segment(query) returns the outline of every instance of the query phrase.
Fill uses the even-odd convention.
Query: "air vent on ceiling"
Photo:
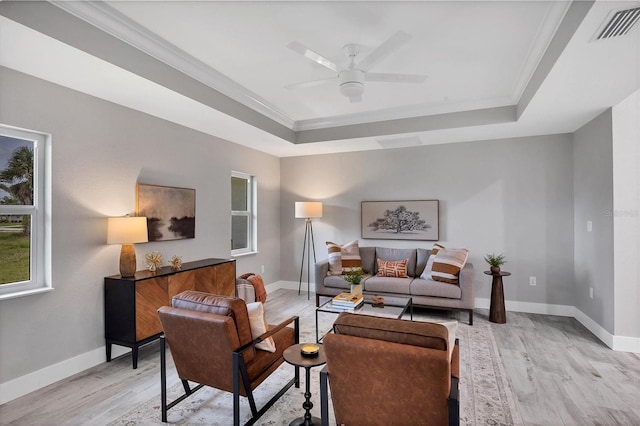
[[[640,6],[635,8],[629,9],[616,12],[597,37],[598,40],[620,36],[626,34],[638,20],[640,17]]]

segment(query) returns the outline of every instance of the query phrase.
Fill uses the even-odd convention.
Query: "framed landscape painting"
[[[144,184],[137,184],[137,215],[147,217],[148,235],[149,242],[195,238],[195,189],[181,188]]]
[[[439,200],[415,200],[413,201],[362,201],[361,206],[362,239],[385,239],[437,241],[439,237]]]

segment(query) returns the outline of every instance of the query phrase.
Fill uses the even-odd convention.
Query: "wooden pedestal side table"
[[[326,363],[326,359],[322,345],[318,345],[319,349],[317,355],[313,356],[306,356],[301,353],[302,346],[309,344],[296,344],[286,349],[283,353],[283,357],[286,362],[297,367],[305,367],[305,401],[302,406],[305,410],[305,416],[291,421],[290,426],[308,426],[321,424],[321,419],[312,416],[311,411],[313,404],[310,400],[311,396],[310,387],[310,371],[311,367],[320,366]]]
[[[489,321],[502,324],[506,323],[506,315],[504,297],[503,283],[502,276],[511,276],[510,272],[501,271],[496,273],[489,271],[484,271],[485,275],[492,275],[492,285],[490,309]]]

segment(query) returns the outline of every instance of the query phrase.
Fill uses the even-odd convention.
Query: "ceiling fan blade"
[[[338,68],[337,65],[325,57],[310,49],[295,40],[287,45],[287,47],[311,60],[312,61],[324,66],[334,71],[334,72],[338,72]]]
[[[364,80],[369,81],[385,82],[394,83],[423,83],[428,76],[426,75],[408,74],[386,73],[367,73]]]
[[[357,68],[366,71],[385,57],[410,39],[411,39],[411,35],[402,31],[398,31],[370,53],[361,61],[357,64]]]
[[[349,99],[351,103],[360,102],[362,101],[362,95],[357,95],[359,96],[353,96],[349,98]]]
[[[338,77],[336,76],[330,78],[310,81],[292,84],[292,85],[285,86],[285,88],[290,89],[295,89],[312,87],[321,85],[329,83],[334,81],[338,79]]]

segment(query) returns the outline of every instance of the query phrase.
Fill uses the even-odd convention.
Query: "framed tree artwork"
[[[384,239],[437,241],[439,237],[439,200],[413,200],[411,201],[362,201],[361,206],[361,235],[363,239]]]
[[[195,189],[181,188],[144,184],[137,184],[137,215],[147,217],[148,235],[148,241],[162,241],[195,238]]]

